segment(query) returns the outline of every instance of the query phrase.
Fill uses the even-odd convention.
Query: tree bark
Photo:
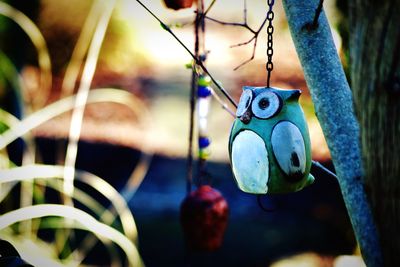
[[[360,145],[360,135],[359,126],[354,113],[352,95],[334,44],[329,25],[324,12],[321,13],[315,28],[306,26],[313,21],[319,1],[315,0],[306,1],[284,0],[283,2],[293,40],[303,68],[308,87],[309,87],[317,115],[329,147],[346,207],[365,262],[369,266],[382,266],[380,248],[375,226],[363,184],[363,172]]]
[[[400,87],[400,0],[385,1],[365,0],[353,0],[349,2],[350,34],[350,69],[351,83],[355,98],[355,106],[361,129],[361,139],[363,160],[365,168],[365,185],[379,233],[384,261],[384,266],[400,266],[400,237],[399,233],[400,219]]]

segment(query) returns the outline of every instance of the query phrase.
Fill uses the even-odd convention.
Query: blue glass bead
[[[198,97],[207,97],[211,95],[211,91],[209,87],[207,86],[198,86],[198,91],[197,89],[198,95]]]
[[[201,54],[199,58],[200,58],[200,60],[204,62],[207,58],[207,54]]]
[[[205,148],[209,146],[211,142],[209,138],[205,137],[199,137],[198,143],[199,141],[199,147],[201,148]]]

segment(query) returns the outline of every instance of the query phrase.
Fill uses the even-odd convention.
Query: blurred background
[[[116,2],[100,51],[90,88],[114,88],[131,93],[139,103],[132,112],[125,106],[113,103],[88,104],[85,109],[75,166],[104,178],[118,190],[123,191],[132,171],[136,168],[142,154],[153,155],[142,183],[138,184],[128,201],[137,225],[139,237],[139,252],[147,266],[290,266],[363,266],[358,260],[341,256],[357,254],[356,244],[337,181],[313,167],[312,172],[316,178],[315,184],[299,192],[288,195],[264,196],[261,201],[268,207],[273,207],[274,212],[265,212],[258,206],[256,197],[242,192],[236,187],[229,164],[228,139],[233,119],[216,101],[212,101],[209,119],[209,135],[212,140],[211,153],[207,168],[212,177],[211,184],[225,196],[230,209],[228,226],[222,247],[215,252],[199,252],[188,254],[185,250],[179,219],[180,204],[185,196],[186,160],[188,145],[191,70],[185,67],[192,59],[179,43],[141,6],[135,0],[121,0]],[[43,76],[37,50],[25,33],[13,22],[4,16],[0,17],[0,48],[17,71],[24,88],[10,91],[10,83],[0,74],[0,106],[22,120],[51,104],[77,92],[80,82],[76,83],[68,93],[62,89],[65,75],[79,41],[85,33],[83,29],[89,19],[95,1],[63,0],[5,1],[21,11],[35,23],[45,40],[51,62],[51,82],[48,92],[43,90]],[[254,59],[237,70],[233,69],[252,56],[252,44],[231,48],[230,46],[249,40],[254,34],[244,28],[220,24],[206,20],[205,48],[209,51],[206,64],[209,71],[238,102],[243,85],[262,86],[266,85],[266,27],[259,36]],[[306,116],[311,138],[313,158],[333,170],[328,149],[314,111],[312,102],[290,34],[281,1],[275,1],[273,69],[271,83],[275,87],[303,90],[300,101]],[[31,131],[36,145],[35,160],[45,164],[64,164],[72,112],[65,113],[47,120]],[[177,11],[167,8],[162,0],[142,2],[171,28],[187,47],[193,51],[195,6]],[[208,14],[209,17],[228,22],[243,22],[243,1],[218,0]],[[324,8],[332,27],[332,33],[339,53],[343,58],[342,39],[337,29],[345,19],[337,7],[336,1],[325,1]],[[247,0],[248,25],[255,30],[262,24],[267,10],[266,1]],[[23,150],[25,146],[20,140],[7,147],[10,158],[17,166],[23,164]],[[102,266],[96,250],[87,256],[88,262]],[[82,79],[84,74],[81,68],[77,76]],[[211,1],[204,1],[207,7]]]

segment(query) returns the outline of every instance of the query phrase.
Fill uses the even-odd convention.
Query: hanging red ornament
[[[181,205],[181,212],[180,217],[186,243],[190,249],[198,251],[212,251],[218,249],[222,243],[224,233],[226,229],[228,217],[228,205],[226,201],[223,197],[220,192],[208,185],[203,185],[196,190],[190,193],[183,201]]]
[[[167,8],[170,8],[176,10],[187,8],[190,8],[192,6],[193,2],[193,0],[164,0],[164,2]]]

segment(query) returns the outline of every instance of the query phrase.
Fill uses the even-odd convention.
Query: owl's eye
[[[244,90],[240,98],[240,100],[237,108],[236,115],[238,117],[242,116],[246,111],[250,105],[252,100],[252,91],[250,90]]]
[[[265,91],[256,96],[252,104],[252,111],[255,116],[261,119],[267,119],[273,116],[280,110],[282,105],[280,97],[276,94],[270,91]]]

